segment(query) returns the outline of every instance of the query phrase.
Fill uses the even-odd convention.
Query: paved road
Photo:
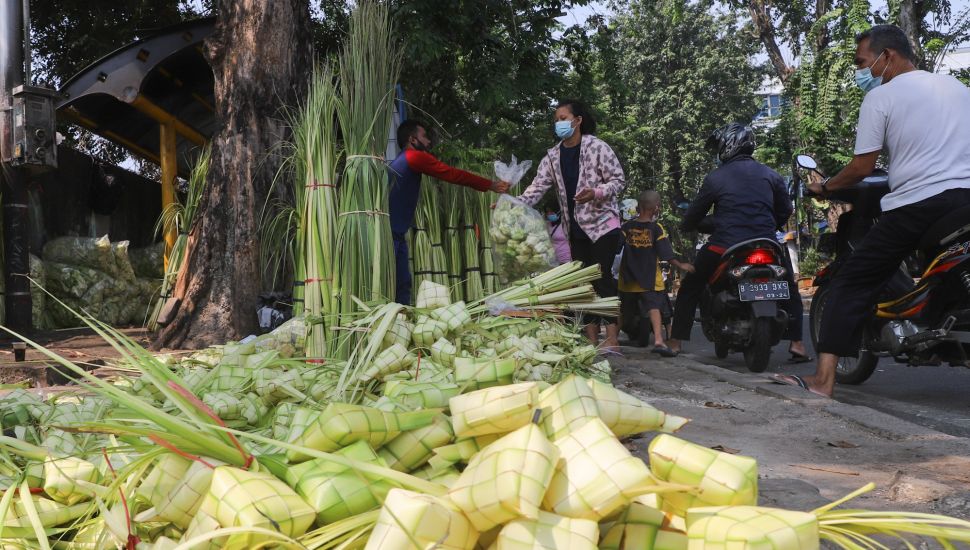
[[[863,384],[855,386],[836,386],[835,399],[851,404],[867,406],[942,432],[964,437],[970,437],[970,369],[945,366],[912,368],[895,362],[891,359],[882,359],[872,377]],[[742,355],[734,352],[722,361],[714,356],[713,345],[705,339],[699,325],[695,323],[691,341],[685,344],[687,355],[695,360],[739,372],[747,372]],[[787,365],[787,342],[782,342],[775,349],[772,356],[772,363],[767,372],[784,372],[798,374],[812,374],[815,364]],[[811,351],[811,342],[808,336],[808,318],[806,314],[805,323],[805,342]],[[814,349],[809,353],[814,356]]]

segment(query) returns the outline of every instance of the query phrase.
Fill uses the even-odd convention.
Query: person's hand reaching
[[[493,181],[490,190],[496,193],[501,194],[507,193],[510,187],[510,183],[503,181]]]

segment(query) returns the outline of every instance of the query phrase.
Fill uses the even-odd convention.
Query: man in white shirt
[[[823,195],[830,191],[854,186],[873,171],[881,152],[888,154],[890,192],[881,201],[883,215],[834,277],[827,303],[834,305],[825,309],[821,321],[816,374],[809,376],[776,375],[776,381],[800,386],[815,393],[832,396],[838,358],[858,356],[862,326],[878,297],[878,293],[904,260],[918,245],[920,238],[934,222],[955,209],[970,203],[970,89],[952,76],[929,73],[915,68],[912,46],[901,29],[892,25],[877,25],[856,37],[856,82],[867,94],[860,108],[854,158],[842,171],[827,181],[808,185],[812,191]]]

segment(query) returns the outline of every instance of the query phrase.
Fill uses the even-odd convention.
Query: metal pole
[[[23,170],[4,164],[2,168],[2,201],[4,257],[5,302],[6,316],[5,325],[20,331],[29,331],[32,327],[32,308],[30,292],[30,283],[26,276],[30,273],[29,258],[28,208],[27,179]],[[13,88],[24,84],[24,61],[25,57],[23,3],[12,0],[0,2],[0,139],[5,152],[13,139],[12,120]]]
[[[31,40],[30,9],[29,4],[30,0],[23,0],[22,4],[23,18],[23,40],[24,62],[24,79],[23,83],[29,86],[32,84],[31,63],[32,59]]]

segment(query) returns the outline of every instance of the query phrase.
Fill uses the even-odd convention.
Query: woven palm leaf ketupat
[[[689,540],[688,550],[819,550],[820,544],[818,518],[811,513],[753,506],[693,507],[687,514],[687,536]]]
[[[528,382],[479,390],[452,398],[449,403],[455,435],[460,438],[492,434],[503,434],[527,425],[531,420],[533,410],[538,404],[538,385],[533,382]]]
[[[412,550],[416,548],[434,548],[438,550],[474,550],[479,534],[461,511],[446,499],[400,489],[393,489],[388,493],[376,524],[368,540],[365,550]]]
[[[461,385],[467,385],[472,389],[482,389],[497,386],[511,384],[513,380],[517,361],[513,358],[486,358],[478,359],[466,357],[456,357],[453,362],[455,369],[456,382]]]
[[[432,358],[435,362],[447,367],[452,367],[457,353],[457,348],[454,343],[444,338],[439,338],[431,347],[431,354]]]
[[[447,407],[451,398],[457,396],[460,392],[460,388],[456,384],[443,382],[393,381],[388,381],[385,386],[383,395],[409,409],[419,409],[442,408]]]
[[[100,483],[101,476],[96,466],[90,462],[73,457],[66,457],[62,458],[50,458],[44,462],[44,492],[54,500],[62,504],[71,505],[91,499],[94,495],[91,490],[84,487],[83,482],[94,484]]]
[[[757,463],[753,458],[725,453],[697,445],[667,434],[661,434],[650,443],[648,451],[651,472],[659,479],[671,483],[697,486],[701,492],[694,494],[685,492],[663,494],[661,509],[683,519],[690,508],[708,506],[743,505],[753,506],[757,504],[758,488],[758,478]]]
[[[630,503],[636,496],[654,491],[658,488],[658,484],[642,460],[632,455],[616,438],[598,417],[588,420],[580,427],[564,435],[554,442],[562,456],[544,499],[545,508],[563,516],[598,521],[611,515]]]
[[[308,504],[286,484],[269,473],[243,470],[232,466],[220,466],[214,471],[209,489],[199,511],[214,518],[224,527],[246,526],[272,529],[290,537],[297,537],[305,533],[313,522],[316,514]],[[262,535],[245,534],[230,536],[227,546],[233,548],[250,548],[267,539]]]
[[[429,316],[418,317],[414,327],[412,338],[415,345],[420,348],[430,349],[434,343],[448,332],[448,325]]]
[[[381,351],[374,359],[370,366],[368,366],[360,376],[361,382],[365,383],[374,379],[380,379],[387,375],[398,372],[407,368],[415,361],[416,357],[408,352],[408,350],[405,346],[395,342],[395,343]]]
[[[495,543],[492,547],[497,550],[557,550],[561,549],[580,550],[596,550],[599,537],[599,529],[596,522],[588,520],[564,517],[544,511],[540,511],[537,519],[521,519],[510,522],[503,527]]]
[[[570,375],[553,386],[541,392],[539,398],[539,406],[542,410],[542,416],[541,425],[549,438],[554,441],[560,437],[573,431],[586,423],[590,418],[599,418],[599,410],[596,399],[586,380],[576,375]]]
[[[171,493],[183,478],[191,466],[192,461],[172,453],[166,453],[157,459],[150,472],[139,485],[135,494],[150,503],[160,502],[163,495]]]
[[[539,426],[531,423],[494,442],[473,457],[457,481],[452,484],[449,497],[465,514],[478,531],[485,531],[517,518],[537,519],[543,496],[552,477],[559,457],[559,451],[546,437]]]
[[[375,449],[404,432],[420,428],[432,423],[438,411],[427,410],[399,413],[390,413],[368,407],[339,403],[330,403],[295,441],[295,445],[326,452],[332,452],[358,441],[366,441]],[[308,457],[299,452],[291,450],[286,454],[292,462],[305,461]]]
[[[501,434],[488,434],[484,435],[464,438],[458,440],[454,443],[449,445],[440,446],[433,449],[433,455],[429,460],[429,465],[432,469],[439,470],[446,469],[457,463],[467,463],[474,455],[499,438]]]
[[[153,501],[153,508],[143,512],[136,517],[135,521],[150,521],[154,519],[170,522],[183,529],[187,528],[202,504],[203,500],[209,489],[215,467],[222,464],[218,461],[206,458],[201,458],[205,462],[193,461],[177,484],[170,492],[161,494],[160,498],[157,502]],[[165,467],[175,468],[174,463],[166,463]]]
[[[458,301],[447,306],[440,307],[430,312],[430,317],[446,324],[448,332],[455,332],[471,322],[471,317],[467,310],[466,305],[464,301]]]
[[[368,479],[348,467],[324,458],[318,458],[290,467],[287,472],[284,480],[316,511],[317,522],[321,525],[332,523],[379,507],[384,497],[393,486],[388,482]],[[334,453],[342,456],[384,466],[384,461],[378,457],[366,442],[359,441]]]
[[[424,465],[432,455],[435,448],[447,445],[453,441],[454,435],[450,418],[443,414],[435,415],[432,424],[415,430],[404,432],[383,446],[378,453],[390,468],[400,471],[408,472]]]
[[[612,384],[608,384],[594,379],[586,380],[593,393],[599,412],[600,417],[617,437],[622,437],[648,431],[660,431],[672,433],[684,426],[690,420],[677,416],[668,414],[655,408],[633,396],[615,388]]]
[[[445,307],[451,304],[450,295],[447,286],[429,281],[422,281],[418,287],[418,291],[416,296],[415,307],[419,309],[435,309],[441,307]]]
[[[656,508],[634,501],[613,521],[604,521],[600,526],[601,531],[600,550],[687,550],[688,544],[687,534],[666,526],[666,516]]]

